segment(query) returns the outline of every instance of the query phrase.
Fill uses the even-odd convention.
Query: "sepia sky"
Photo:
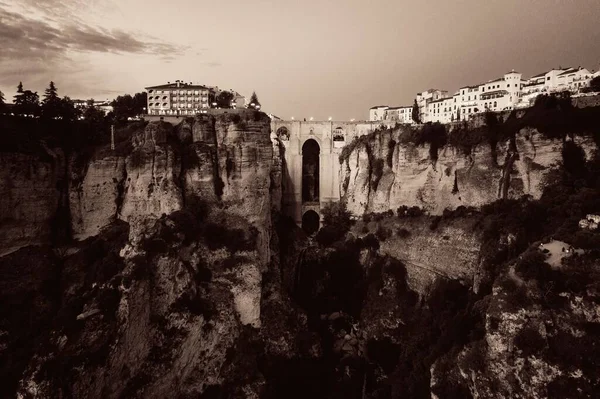
[[[76,98],[112,99],[120,94],[142,91],[144,87],[178,79],[233,89],[247,96],[256,91],[265,111],[286,119],[291,117],[342,120],[368,118],[368,108],[375,105],[410,105],[418,91],[430,88],[442,88],[453,92],[461,86],[480,83],[497,77],[513,68],[528,77],[558,66],[582,66],[597,70],[600,63],[600,0],[375,0],[371,1],[341,0],[160,0],[0,0],[0,89],[10,102],[20,79],[26,88],[42,93],[50,80],[54,80],[61,94]]]

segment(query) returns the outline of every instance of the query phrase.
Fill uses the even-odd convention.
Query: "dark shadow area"
[[[318,144],[314,139],[309,139],[304,144],[302,148],[302,202],[319,202],[319,174],[320,162],[319,164],[320,149]]]
[[[318,213],[312,210],[307,210],[309,211],[305,212],[302,218],[302,227],[305,232],[310,235],[314,233],[319,230],[320,219]]]

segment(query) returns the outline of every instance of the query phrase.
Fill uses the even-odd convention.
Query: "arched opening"
[[[318,213],[313,210],[309,210],[304,213],[302,220],[302,229],[309,235],[314,233],[319,230],[320,219]]]
[[[287,128],[285,127],[280,127],[277,131],[276,133],[278,138],[283,141],[289,141],[290,134]]]
[[[311,202],[319,202],[319,170],[320,166],[319,161],[320,149],[318,143],[313,139],[309,139],[304,144],[302,148],[302,203]]]

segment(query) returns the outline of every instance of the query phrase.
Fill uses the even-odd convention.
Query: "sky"
[[[119,94],[142,92],[145,87],[177,80],[233,89],[249,97],[255,90],[265,111],[283,118],[326,120],[368,119],[368,108],[377,105],[411,105],[417,92],[438,87],[454,93],[459,87],[492,80],[513,69],[528,77],[555,67],[582,66],[596,70],[600,67],[600,0],[370,0],[211,0],[0,0],[0,89],[8,100],[12,99],[19,81],[28,89],[42,93],[52,79],[61,94],[76,98],[114,99]]]

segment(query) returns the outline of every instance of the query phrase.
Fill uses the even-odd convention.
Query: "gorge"
[[[417,130],[403,126],[365,130],[334,151],[336,163],[320,162],[318,176],[336,171],[340,203],[329,204],[337,195],[328,188],[307,193],[312,204],[317,197],[322,229],[310,236],[299,227],[298,209],[289,199],[303,193],[296,179],[303,174],[289,165],[289,148],[264,113],[246,110],[229,114],[188,118],[175,126],[165,122],[133,123],[118,130],[115,150],[106,145],[71,152],[42,140],[34,149],[0,152],[0,300],[0,374],[6,377],[0,396],[27,398],[66,397],[113,398],[230,398],[563,397],[573,384],[580,389],[575,397],[591,397],[600,383],[598,257],[599,231],[579,228],[580,218],[600,211],[598,130],[587,125],[552,134],[540,125],[519,126],[513,134],[493,130],[489,125],[455,126],[441,137],[435,126]],[[553,237],[585,250],[584,255],[569,257],[559,271],[546,264],[538,243]],[[310,206],[300,205],[301,214],[313,210]]]

